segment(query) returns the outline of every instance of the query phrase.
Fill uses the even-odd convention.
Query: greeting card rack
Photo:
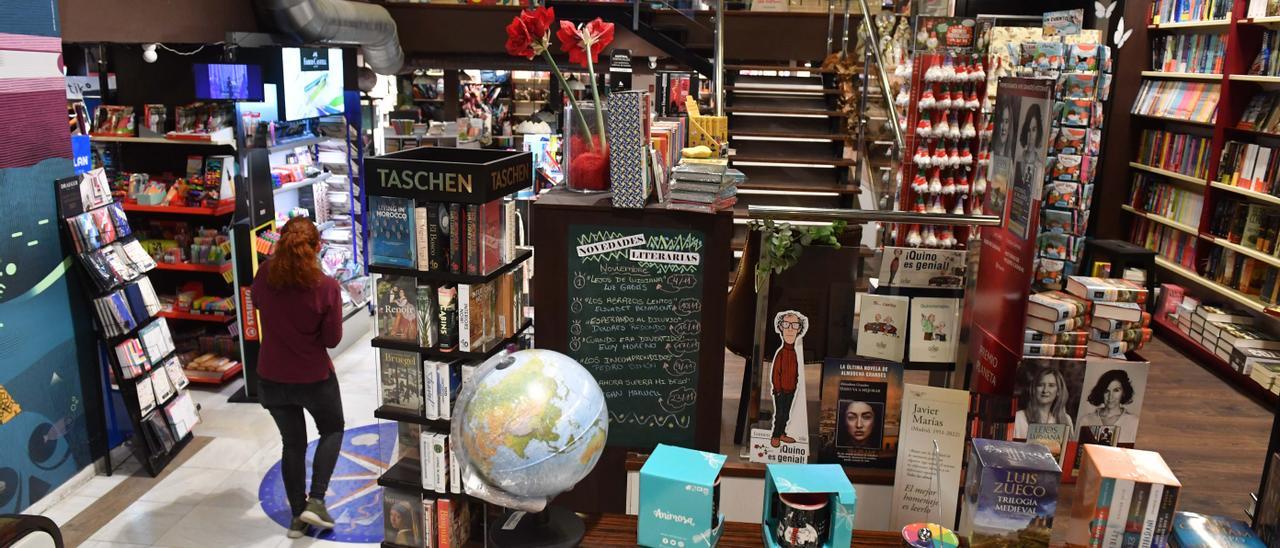
[[[132,426],[132,453],[152,477],[158,476],[192,439],[191,422],[175,423],[167,411],[168,407],[183,398],[190,404],[185,375],[177,382],[163,364],[174,359],[176,351],[166,328],[162,332],[169,349],[165,355],[147,362],[142,372],[127,376],[115,348],[136,337],[163,320],[156,305],[155,313],[149,308],[141,314],[135,314],[130,322],[136,324],[126,330],[108,328],[101,313],[91,313],[99,339],[97,344],[106,349],[98,353],[106,357],[107,376],[112,390],[119,394]],[[112,216],[108,209],[117,205],[110,200],[110,193],[99,194],[86,203],[80,188],[97,174],[105,189],[105,176],[100,168],[87,175],[70,177],[56,181],[55,186],[64,247],[74,251],[78,263],[84,270],[82,292],[91,304],[141,283],[149,284],[147,273],[156,267],[153,261],[148,268],[138,268],[136,275],[128,278],[118,277],[108,282],[96,283],[95,266],[90,256],[113,244],[135,244],[136,240],[123,214]],[[113,226],[113,230],[126,235],[108,240],[105,236],[96,245],[90,244],[83,248],[73,243],[78,236],[73,234],[75,218],[95,213],[103,214]],[[155,390],[150,387],[153,372],[165,376],[173,390],[164,398],[156,396],[147,410],[142,408],[140,390]]]

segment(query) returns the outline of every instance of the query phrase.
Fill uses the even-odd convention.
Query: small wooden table
[[[610,514],[593,514],[583,517],[587,528],[585,537],[581,546],[589,547],[636,546],[637,517],[632,515]],[[727,547],[759,547],[763,545],[761,528],[759,524],[739,522],[726,522],[718,546]],[[899,548],[903,546],[901,535],[894,532],[870,531],[854,530],[853,546],[864,547],[892,547]]]

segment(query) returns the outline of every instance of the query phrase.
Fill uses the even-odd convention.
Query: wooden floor
[[[1156,338],[1139,352],[1152,363],[1136,448],[1160,452],[1184,486],[1178,506],[1181,510],[1246,519],[1243,511],[1259,484],[1273,416],[1265,407],[1239,392],[1177,350]],[[737,449],[732,445],[732,433],[743,365],[743,359],[726,352],[724,403],[722,417],[722,451],[732,456]],[[909,372],[906,381],[910,383],[928,383],[923,373]],[[817,378],[808,378],[811,394],[816,394]],[[812,404],[810,413],[816,413],[816,404]]]

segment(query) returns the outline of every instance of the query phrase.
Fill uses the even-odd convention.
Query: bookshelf
[[[379,407],[373,412],[375,419],[396,422],[396,452],[376,482],[387,490],[384,496],[421,500],[427,506],[449,500],[449,506],[476,507],[460,485],[451,448],[453,398],[469,384],[477,366],[507,350],[520,345],[532,328],[532,320],[525,318],[523,300],[532,250],[515,246],[515,214],[508,199],[533,182],[531,153],[430,147],[395,152],[366,160],[366,169],[436,173],[465,173],[479,184],[448,190],[403,189],[372,182],[369,186],[369,272],[375,276],[373,286],[377,327],[370,345],[376,349]],[[500,169],[529,176],[506,186],[484,185]],[[441,458],[451,471],[441,481]],[[441,524],[438,520],[426,535],[437,535]],[[407,326],[401,324],[406,315],[412,319]]]
[[[1120,205],[1122,221],[1111,234],[1123,233],[1128,240],[1156,249],[1156,280],[1185,284],[1188,293],[1206,303],[1220,303],[1261,316],[1272,303],[1257,294],[1263,276],[1280,277],[1280,257],[1254,247],[1250,239],[1223,236],[1221,207],[1228,206],[1224,201],[1244,203],[1231,211],[1258,210],[1280,214],[1280,194],[1266,186],[1225,184],[1218,171],[1232,159],[1223,156],[1231,141],[1279,148],[1280,135],[1256,129],[1237,128],[1254,96],[1280,89],[1280,77],[1250,74],[1251,65],[1262,48],[1264,32],[1280,30],[1280,17],[1244,18],[1249,0],[1234,0],[1223,19],[1152,23],[1151,14],[1161,3],[1149,0],[1126,11],[1131,20],[1137,11],[1148,17],[1146,28],[1139,28],[1129,48],[1126,68],[1142,69],[1127,77],[1138,93],[1128,114],[1131,130],[1118,132],[1122,140],[1116,145],[1130,149],[1127,166],[1108,169],[1112,176],[1127,170],[1131,196],[1139,179],[1169,184],[1204,197],[1198,223],[1184,217],[1180,221],[1135,208],[1127,198]],[[1161,71],[1158,63],[1161,41],[1174,36],[1196,35],[1218,35],[1227,41],[1220,64],[1211,74]],[[1144,160],[1138,152],[1147,131],[1162,130],[1208,141],[1207,153],[1195,169],[1182,169]],[[1206,368],[1214,371],[1240,389],[1273,403],[1276,398],[1249,378],[1232,370],[1221,357],[1198,345],[1170,323],[1156,317],[1155,326],[1172,342],[1192,352]],[[1203,102],[1200,92],[1209,93],[1216,87],[1218,99],[1213,117],[1182,116],[1195,106],[1179,111],[1140,108],[1150,89],[1168,89],[1185,104]],[[1162,226],[1194,237],[1185,241],[1187,249],[1175,251],[1156,242]],[[1234,270],[1221,265],[1237,264]],[[1153,111],[1157,116],[1138,114]],[[1275,323],[1259,319],[1265,325]]]

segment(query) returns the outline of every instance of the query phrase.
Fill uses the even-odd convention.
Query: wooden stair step
[[[841,92],[837,89],[828,88],[816,89],[791,90],[785,89],[773,89],[758,87],[730,85],[724,88],[726,93],[759,94],[766,94],[770,93],[783,94],[797,94],[798,96],[809,95],[839,95]]]
[[[798,108],[776,107],[773,106],[769,107],[726,107],[725,112],[732,114],[749,114],[772,115],[817,115],[831,117],[843,117],[845,113],[835,110],[807,108]]]
[[[861,190],[856,186],[834,183],[808,182],[789,180],[781,180],[767,179],[753,180],[749,178],[744,182],[738,185],[739,190],[749,190],[785,193],[786,192],[834,192],[840,194],[858,194]]]
[[[767,71],[790,72],[806,72],[818,74],[834,73],[834,69],[830,69],[819,67],[802,67],[783,65],[755,64],[725,64],[724,69],[734,71]]]
[[[780,156],[755,156],[733,155],[729,157],[731,165],[742,162],[770,163],[803,164],[822,166],[828,165],[846,167],[856,165],[856,159],[848,158],[815,158]]]
[[[729,138],[738,137],[783,138],[814,139],[819,139],[831,141],[844,141],[848,136],[842,134],[826,133],[820,133],[800,131],[778,131],[756,130],[739,130],[729,129]]]

